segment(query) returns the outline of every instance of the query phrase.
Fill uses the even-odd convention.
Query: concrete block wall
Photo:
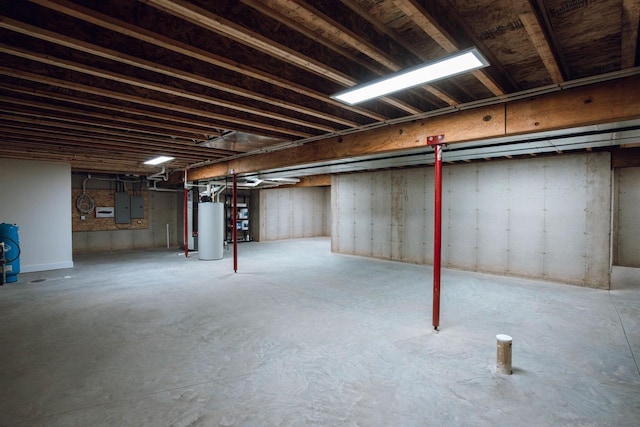
[[[309,237],[328,236],[331,213],[328,201],[331,193],[328,187],[292,187],[290,188],[279,188],[260,190],[259,195],[259,229],[258,240],[263,241]]]
[[[73,253],[100,252],[122,250],[166,247],[167,242],[166,233],[166,224],[169,224],[170,246],[176,248],[182,241],[182,229],[178,222],[178,198],[182,198],[181,193],[173,192],[163,192],[149,191],[148,200],[148,229],[130,230],[126,229],[126,224],[123,225],[123,229],[107,231],[93,231],[73,232]]]
[[[610,275],[611,183],[610,156],[607,152],[454,165],[445,165],[443,176],[443,266],[448,267],[553,280],[593,287],[608,288]],[[382,258],[412,263],[429,264],[433,263],[433,167],[333,176],[332,182],[332,250],[336,252]]]
[[[615,190],[616,204],[614,251],[614,264],[620,266],[640,268],[640,168],[636,167],[630,168],[615,169]]]

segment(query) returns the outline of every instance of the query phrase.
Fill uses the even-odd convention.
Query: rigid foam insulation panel
[[[354,253],[360,255],[370,256],[372,249],[372,237],[376,231],[373,228],[372,191],[371,176],[368,174],[360,174],[354,177],[354,188],[363,188],[363,191],[358,191],[354,193],[353,215],[354,220],[353,229],[353,237]],[[356,239],[356,236],[367,236],[361,239]]]
[[[354,242],[355,234],[355,205],[356,199],[354,190],[355,188],[355,175],[348,179],[344,179],[332,180],[332,192],[338,197],[332,197],[333,217],[332,237],[335,236],[335,239],[332,238],[332,250],[334,241],[336,245],[334,251],[349,254],[355,254],[355,246]],[[360,191],[367,191],[367,188],[361,188]]]
[[[264,241],[297,238],[324,236],[328,235],[325,216],[328,210],[326,204],[328,200],[325,194],[329,192],[328,187],[306,187],[302,188],[280,188],[260,190],[259,201],[260,240]]]
[[[607,152],[517,160],[508,160],[443,166],[442,266],[553,280],[593,287],[607,288],[609,284],[610,223],[611,189],[610,156]],[[333,176],[332,182],[333,229],[332,248],[337,252],[376,257],[414,263],[433,263],[433,167],[432,167]],[[370,204],[370,213],[365,207]]]
[[[509,266],[509,245],[510,221],[509,195],[510,191],[509,168],[493,168],[478,168],[477,183],[477,193],[481,196],[477,197],[477,223],[484,225],[477,230],[477,264],[486,266],[487,271],[506,272]],[[505,185],[493,185],[497,182],[501,182]]]
[[[332,188],[328,187],[323,188],[324,203],[323,226],[323,230],[322,234],[325,236],[331,236],[332,218],[332,214],[331,189]]]
[[[477,189],[478,167],[461,166],[457,168],[449,167],[443,169],[443,183],[446,182],[446,188],[443,184],[443,200],[442,215],[447,218],[446,229],[443,225],[443,265],[475,270],[477,266],[477,233],[478,223],[477,219],[478,193]]]
[[[640,168],[634,167],[632,168],[623,168],[615,170],[616,206],[615,205],[616,231],[614,243],[617,249],[614,264],[627,267],[640,267]]]
[[[544,160],[521,160],[517,162],[508,162],[508,197],[505,206],[499,207],[508,211],[508,219],[507,226],[508,239],[506,248],[508,259],[507,273],[531,276],[542,277],[544,261],[545,206],[544,201]]]
[[[392,256],[390,243],[392,228],[392,219],[391,210],[392,202],[391,171],[382,172],[369,174],[371,187],[367,189],[362,189],[362,192],[369,192],[371,199],[371,207],[372,211],[371,220],[371,246],[370,255],[374,257],[387,258],[388,260]],[[361,235],[355,236],[360,240],[366,240],[368,236]],[[334,220],[339,220],[339,215],[334,211]]]
[[[426,235],[427,216],[425,213],[427,209],[427,205],[433,205],[432,192],[428,200],[425,193],[426,187],[424,184],[426,178],[425,174],[428,170],[425,168],[408,170],[403,174],[406,179],[404,182],[398,180],[397,185],[404,185],[407,190],[403,196],[405,199],[403,203],[404,207],[398,214],[405,226],[397,228],[402,251],[399,258],[408,262],[421,264],[426,262],[426,240],[422,237]]]

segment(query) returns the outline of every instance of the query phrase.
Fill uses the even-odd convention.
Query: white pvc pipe
[[[497,343],[497,369],[499,373],[510,375],[512,374],[512,337],[508,335],[502,334],[496,335]]]
[[[166,236],[167,248],[170,248],[170,226],[167,222],[166,227]]]

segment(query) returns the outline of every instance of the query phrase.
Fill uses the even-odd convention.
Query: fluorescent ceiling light
[[[332,97],[351,105],[402,90],[456,75],[486,67],[490,63],[474,48],[462,51],[441,59],[404,70],[374,81],[360,85],[334,95]]]
[[[159,156],[157,157],[144,162],[144,164],[151,165],[156,165],[167,162],[174,159],[174,157],[163,156]]]

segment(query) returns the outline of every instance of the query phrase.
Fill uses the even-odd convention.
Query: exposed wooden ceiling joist
[[[346,28],[338,22],[331,19],[306,2],[283,0],[272,1],[258,0],[242,0],[243,3],[262,12],[308,36],[319,41],[329,48],[339,52],[344,56],[349,56],[379,76],[385,75],[391,72],[396,72],[405,68],[398,60],[362,36]],[[431,86],[427,85],[423,89],[450,105],[457,103],[450,96]],[[362,61],[355,56],[351,51],[359,52],[372,60],[368,62]],[[347,46],[350,50],[344,49],[340,46]],[[277,13],[276,8],[283,11]],[[376,63],[375,68],[370,62]]]
[[[630,68],[635,65],[638,49],[638,40],[640,20],[640,0],[623,0],[622,9],[622,28],[621,33],[622,41],[621,45],[622,59],[622,69]]]
[[[204,9],[184,1],[164,0],[140,0],[168,13],[199,25],[208,30],[222,34],[236,41],[247,45],[257,50],[265,52],[281,60],[317,74],[322,77],[349,87],[357,85],[358,81],[345,74],[340,72],[313,58],[303,55],[288,47],[268,39],[255,32],[239,26],[231,21],[216,15]],[[419,110],[393,98],[384,97],[380,98],[390,104],[411,114],[418,114]]]
[[[4,84],[0,83],[0,89],[25,95],[44,99],[54,101],[49,104],[55,107],[60,104],[56,101],[62,101],[68,103],[78,104],[88,107],[93,107],[101,109],[134,115],[158,119],[167,122],[174,122],[184,126],[188,125],[193,132],[210,137],[221,136],[220,132],[213,129],[210,124],[203,121],[199,121],[192,118],[182,117],[174,115],[160,113],[141,108],[126,107],[121,105],[110,104],[102,101],[90,100],[86,98],[80,98],[63,94],[41,90],[33,88],[27,89],[16,86]]]
[[[527,97],[532,107],[545,91],[605,81],[611,87],[635,72],[640,56],[638,45],[639,0],[603,0],[596,2],[568,2],[564,0],[345,0],[241,0],[226,2],[199,0],[35,0],[19,2],[0,0],[0,157],[45,158],[46,148],[58,153],[52,158],[70,162],[73,170],[89,170],[92,156],[97,170],[146,171],[142,165],[151,147],[177,154],[170,168],[245,158],[270,158],[283,147],[300,147],[293,162],[322,154],[325,148],[346,154],[335,138],[361,134],[375,138],[378,130],[400,123],[422,122],[424,118],[455,116],[461,111]],[[475,45],[489,61],[489,66],[472,74],[462,74],[351,107],[331,97],[332,93]],[[534,118],[530,111],[520,109],[521,120],[507,119],[508,132],[527,132],[547,126],[563,126],[567,112],[549,109],[551,117]],[[384,134],[389,143],[411,147],[411,134]],[[590,111],[600,99],[575,100]],[[486,125],[499,123],[494,117],[476,130],[480,137]],[[363,136],[357,142],[366,148],[369,138]],[[628,89],[627,99],[640,91]],[[38,143],[38,137],[52,143]]]
[[[553,82],[557,84],[563,81],[564,79],[555,59],[550,45],[547,40],[545,35],[537,19],[536,15],[532,12],[526,12],[519,15],[520,18],[526,30]]]
[[[244,112],[254,115],[299,125],[327,132],[335,131],[335,128],[297,119],[279,114],[267,112],[252,107],[248,105],[229,102],[162,84],[149,82],[149,81],[103,70],[75,62],[58,58],[45,54],[29,52],[22,49],[7,46],[0,43],[0,52],[39,62],[77,72],[88,74],[92,76],[114,81],[155,91],[187,99],[189,100]],[[228,117],[229,122],[241,124],[252,125],[245,120]],[[285,134],[289,132],[286,128],[272,126],[268,129]],[[298,136],[305,136],[305,134],[293,132],[291,133]]]
[[[393,3],[406,14],[411,17],[412,20],[447,52],[452,53],[458,51],[459,48],[451,36],[450,36],[440,27],[436,24],[434,19],[430,16],[426,10],[413,0],[394,0]],[[504,95],[505,91],[501,88],[482,70],[478,70],[471,73],[480,81],[496,96]]]
[[[337,101],[327,99],[326,95],[295,84],[280,77],[263,72],[256,68],[251,66],[237,64],[232,61],[198,48],[164,36],[158,33],[150,31],[91,10],[64,0],[29,0],[32,2],[49,8],[56,11],[107,29],[175,52],[210,64],[219,67],[289,90],[295,91],[311,98],[345,108],[376,120],[384,120],[384,116],[366,111],[358,107],[346,107]]]
[[[320,113],[316,110],[289,103],[281,100],[234,86],[209,78],[191,73],[172,67],[129,55],[49,31],[13,20],[0,17],[0,28],[4,28],[49,42],[108,59],[187,81],[214,89],[231,93],[251,100],[273,105],[299,113],[315,117],[349,127],[357,125],[357,123],[326,113]],[[227,102],[222,104],[226,107],[237,109],[237,104]],[[245,104],[242,109],[249,109]],[[306,122],[298,121],[306,126]],[[257,110],[253,108],[254,114]],[[285,121],[291,119],[286,117]]]
[[[190,140],[204,139],[204,135],[200,134],[194,134],[192,129],[141,119],[127,118],[120,115],[106,114],[88,111],[79,111],[76,109],[34,101],[7,97],[2,100],[10,106],[0,107],[0,111],[8,112],[33,111],[35,116],[40,116],[37,111],[46,111],[46,114],[57,118],[64,119],[74,122],[73,117],[75,115],[84,118],[79,122],[90,123],[99,123],[91,121],[94,119],[108,123],[113,122],[126,124],[128,128],[134,128],[140,132],[166,136],[186,138]],[[18,108],[12,108],[11,105],[17,106],[32,107],[34,110],[22,110]]]
[[[136,103],[143,105],[148,105],[164,109],[169,111],[173,110],[208,118],[217,121],[234,123],[246,127],[259,134],[261,130],[266,130],[282,134],[291,135],[302,137],[307,137],[311,134],[291,130],[269,125],[263,125],[257,126],[256,122],[249,120],[233,118],[201,109],[180,106],[180,105],[138,97],[118,92],[88,86],[24,71],[15,70],[0,66],[0,74],[28,80],[40,83],[66,88],[78,91]],[[225,124],[220,124],[217,128],[225,128]]]

